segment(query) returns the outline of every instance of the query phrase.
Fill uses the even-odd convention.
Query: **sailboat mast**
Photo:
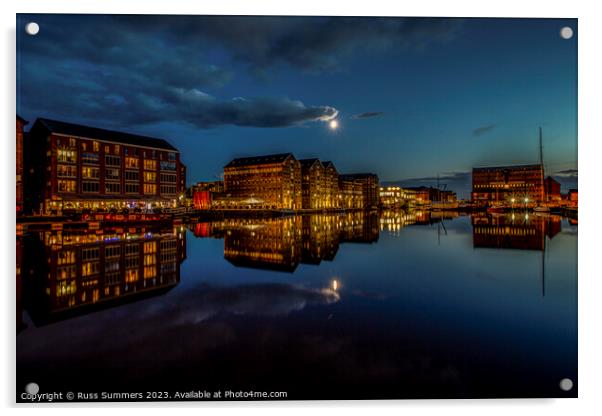
[[[540,125],[539,130],[539,159],[541,170],[541,197],[542,203],[545,199],[545,186],[544,179],[545,175],[544,171],[543,152],[542,128]]]

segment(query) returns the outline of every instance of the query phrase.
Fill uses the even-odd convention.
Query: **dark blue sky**
[[[558,33],[563,26],[571,26],[577,32],[576,19],[445,19],[158,16],[17,15],[18,113],[30,121],[41,116],[165,138],[179,148],[188,167],[188,183],[218,178],[224,166],[232,157],[291,151],[299,158],[314,157],[334,161],[340,172],[373,171],[384,181],[432,185],[436,174],[466,197],[471,167],[484,165],[538,163],[537,128],[543,126],[546,172],[563,179],[563,186],[575,186],[577,173],[577,36],[565,41]],[[40,23],[40,33],[28,37],[22,29],[29,20]],[[336,117],[341,127],[333,132],[326,122]]]

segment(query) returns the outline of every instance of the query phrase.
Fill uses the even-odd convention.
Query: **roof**
[[[178,152],[178,150],[166,141],[162,139],[115,131],[99,128],[43,118],[38,118],[33,126],[40,125],[50,132],[65,135],[119,143],[130,145],[141,146],[169,150]]]
[[[295,157],[290,153],[280,153],[282,154],[277,154],[258,156],[239,158],[234,159],[228,163],[225,167],[232,167],[245,166],[265,164],[282,163],[290,157]]]
[[[17,114],[16,117],[16,119],[24,123],[24,124],[28,124],[28,121],[23,118]]]
[[[316,163],[321,163],[319,159],[317,158],[310,158],[308,159],[299,159],[300,164],[301,162],[302,167],[310,167],[314,165]]]

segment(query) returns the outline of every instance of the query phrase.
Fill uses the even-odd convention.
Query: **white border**
[[[602,276],[597,267],[595,207],[602,206],[596,172],[599,162],[601,133],[600,78],[602,71],[599,41],[602,37],[602,21],[595,2],[506,0],[495,2],[463,0],[424,0],[412,2],[397,2],[382,0],[355,2],[348,0],[305,0],[297,2],[254,0],[222,0],[210,2],[193,2],[189,0],[156,1],[114,0],[79,2],[68,0],[16,0],[2,3],[1,18],[3,30],[2,91],[5,91],[1,113],[4,129],[0,194],[6,202],[2,207],[3,235],[0,253],[5,272],[2,277],[4,301],[1,306],[6,323],[2,327],[5,336],[1,344],[4,373],[0,379],[0,392],[4,406],[11,406],[15,398],[14,373],[14,241],[12,235],[14,228],[14,141],[13,119],[15,112],[15,12],[80,13],[221,14],[382,15],[411,16],[514,17],[566,17],[579,18],[579,160],[581,200],[580,213],[579,250],[579,399],[549,400],[472,400],[344,402],[199,403],[147,403],[145,412],[164,414],[167,408],[197,412],[238,410],[260,415],[271,413],[304,414],[310,412],[331,413],[339,408],[350,414],[363,414],[372,409],[385,413],[414,412],[423,414],[502,415],[517,412],[543,413],[547,415],[590,414],[600,407],[601,333],[599,322],[602,316],[599,299],[602,287]],[[104,408],[133,407],[137,405],[109,404],[88,405],[85,412],[104,413]],[[52,405],[44,407],[43,412],[60,413],[82,410],[74,406]]]

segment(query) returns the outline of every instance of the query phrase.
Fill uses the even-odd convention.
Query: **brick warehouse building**
[[[472,168],[472,200],[480,204],[501,203],[531,204],[541,202],[545,200],[544,179],[544,173],[543,166],[539,164],[528,165]]]
[[[379,203],[379,179],[377,175],[372,173],[360,173],[358,174],[347,174],[339,176],[339,185],[342,203],[342,208],[365,209],[373,209],[378,207]]]
[[[315,158],[311,159],[305,159],[299,160],[301,167],[302,179],[301,183],[302,189],[302,209],[320,209],[325,208],[326,200],[325,175],[325,171],[324,166],[319,159]]]
[[[226,207],[237,208],[246,208],[250,207],[276,209],[301,209],[302,205],[301,182],[301,163],[290,153],[268,155],[233,159],[224,168],[224,190]]]
[[[165,140],[41,118],[36,120],[26,138],[24,147],[26,172],[25,179],[25,208],[29,213],[59,214],[65,211],[143,209],[176,207],[181,196],[185,191],[185,166],[180,162],[180,152]]]
[[[24,200],[23,195],[23,171],[24,173],[23,146],[24,134],[23,127],[29,123],[18,115],[16,117],[16,208],[17,214],[22,213]]]

